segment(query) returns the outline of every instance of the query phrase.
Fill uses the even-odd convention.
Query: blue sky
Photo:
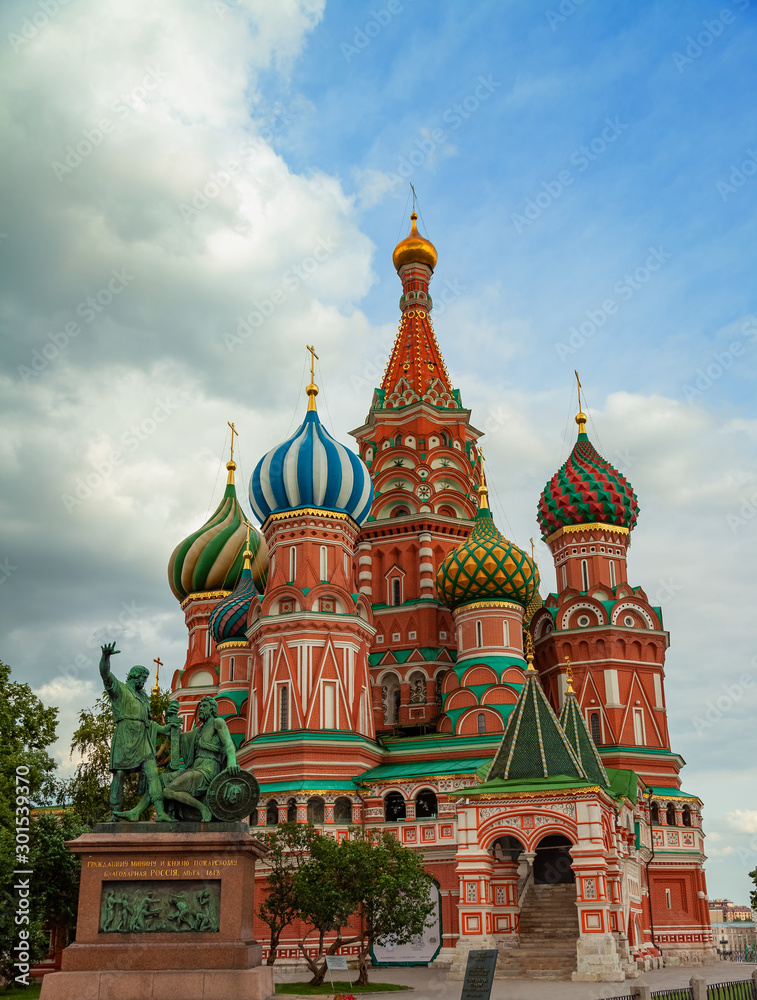
[[[621,3],[376,3],[209,0],[205,3],[73,0],[47,15],[31,0],[8,0],[0,9],[1,139],[7,160],[0,239],[2,299],[0,588],[1,656],[61,708],[61,763],[77,709],[97,697],[96,644],[116,637],[130,663],[161,657],[172,669],[182,664],[187,635],[164,575],[173,546],[201,523],[221,496],[229,419],[240,429],[240,494],[257,458],[284,436],[305,407],[300,391],[308,342],[319,349],[323,418],[341,441],[363,421],[397,327],[399,287],[390,252],[408,228],[410,180],[418,192],[421,227],[440,252],[432,289],[436,332],[454,381],[483,431],[498,523],[523,546],[534,533],[538,493],[572,446],[576,367],[585,386],[592,440],[633,482],[642,508],[630,556],[630,578],[662,603],[671,638],[666,683],[673,745],[688,761],[683,787],[704,797],[710,893],[747,901],[749,871],[757,866],[756,737],[757,657],[752,610],[757,497],[755,406],[757,139],[756,82],[757,4],[745,0]],[[327,257],[264,322],[236,341],[234,332],[321,245]],[[550,553],[536,540],[542,577],[553,586]],[[87,299],[106,303],[90,314]]]

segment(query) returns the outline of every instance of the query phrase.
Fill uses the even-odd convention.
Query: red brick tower
[[[259,460],[250,483],[250,502],[261,521],[270,561],[265,593],[260,602],[251,605],[246,634],[252,647],[254,666],[250,687],[247,737],[239,761],[254,770],[265,793],[278,795],[286,819],[287,792],[317,789],[334,796],[343,789],[355,790],[351,778],[378,761],[371,705],[368,652],[374,631],[369,600],[355,592],[353,565],[358,531],[370,508],[373,493],[368,470],[358,457],[330,436],[318,419],[312,369],[307,416],[292,437]]]
[[[568,460],[546,485],[539,503],[538,517],[543,537],[554,557],[558,591],[549,595],[530,623],[535,646],[537,668],[554,709],[561,710],[566,698],[566,657],[573,666],[577,703],[606,768],[634,770],[647,786],[643,817],[651,826],[652,855],[643,871],[642,884],[650,910],[650,942],[671,957],[698,960],[712,948],[703,864],[705,860],[700,798],[681,790],[680,772],[685,761],[670,748],[664,689],[664,665],[669,636],[663,626],[661,608],[652,605],[643,589],[628,583],[626,557],[639,508],[630,483],[594,449],[585,431],[586,416],[578,412],[579,436]]]
[[[371,512],[359,535],[357,569],[359,589],[372,603],[376,632],[370,654],[374,725],[378,733],[400,728],[407,733],[433,726],[441,711],[441,678],[451,666],[456,653],[455,628],[449,611],[436,599],[435,574],[444,557],[466,537],[477,508],[475,496],[478,430],[470,424],[470,411],[463,408],[458,390],[453,388],[432,328],[429,285],[438,256],[433,245],[418,233],[414,211],[410,233],[394,250],[393,261],[402,282],[400,326],[380,388],[376,388],[365,424],[352,432],[373,480],[375,497]]]

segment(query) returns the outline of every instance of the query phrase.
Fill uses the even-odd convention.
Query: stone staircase
[[[576,905],[576,885],[539,885],[531,884],[521,906],[519,947],[513,949],[505,948],[500,949],[495,978],[508,979],[524,978],[552,980],[569,979],[576,968],[576,946],[579,933]]]

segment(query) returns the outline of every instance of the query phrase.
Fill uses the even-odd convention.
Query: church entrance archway
[[[537,844],[533,868],[534,872],[534,882],[538,884],[559,885],[575,883],[575,876],[572,867],[572,859],[570,854],[571,842],[568,838],[562,835],[553,834],[545,837]]]

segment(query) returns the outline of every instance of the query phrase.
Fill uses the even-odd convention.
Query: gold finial
[[[527,632],[525,645],[526,647],[527,673],[536,673],[536,670],[534,666],[534,653],[533,640],[531,634]]]
[[[250,524],[247,522],[246,541],[245,550],[243,553],[244,562],[243,569],[251,570],[252,551],[250,549]]]
[[[163,664],[159,657],[153,659],[153,661],[156,665],[155,683],[152,690],[153,695],[159,695],[159,669]]]
[[[415,216],[416,194],[414,186],[410,181],[410,185],[412,193],[412,213],[417,219],[417,216]]]
[[[567,694],[575,694],[572,684],[573,678],[573,672],[571,663],[568,655],[566,655],[565,660],[566,666]]]
[[[532,562],[535,562],[535,545],[533,537],[530,538],[531,552],[531,556]]]
[[[234,439],[235,435],[238,436],[238,432],[236,431],[234,422],[230,422],[226,421],[231,430],[231,442],[230,459],[226,466],[228,472],[227,485],[234,485],[234,472],[237,467],[233,457],[234,447]]]
[[[484,458],[483,453],[479,448],[479,468],[480,482],[477,491],[479,495],[479,509],[489,509],[488,494],[489,493],[484,469]]]
[[[319,360],[319,356],[314,352],[314,347],[310,345],[306,345],[307,350],[311,353],[310,366],[310,371],[311,377],[310,384],[305,388],[308,396],[308,411],[315,411],[316,407],[315,398],[320,391],[314,381],[314,361]]]
[[[577,381],[578,397],[578,407],[579,411],[575,418],[577,424],[579,429],[579,434],[585,434],[585,427],[587,419],[586,415],[582,412],[581,395],[581,391],[582,387],[578,371],[574,369],[574,373]]]

